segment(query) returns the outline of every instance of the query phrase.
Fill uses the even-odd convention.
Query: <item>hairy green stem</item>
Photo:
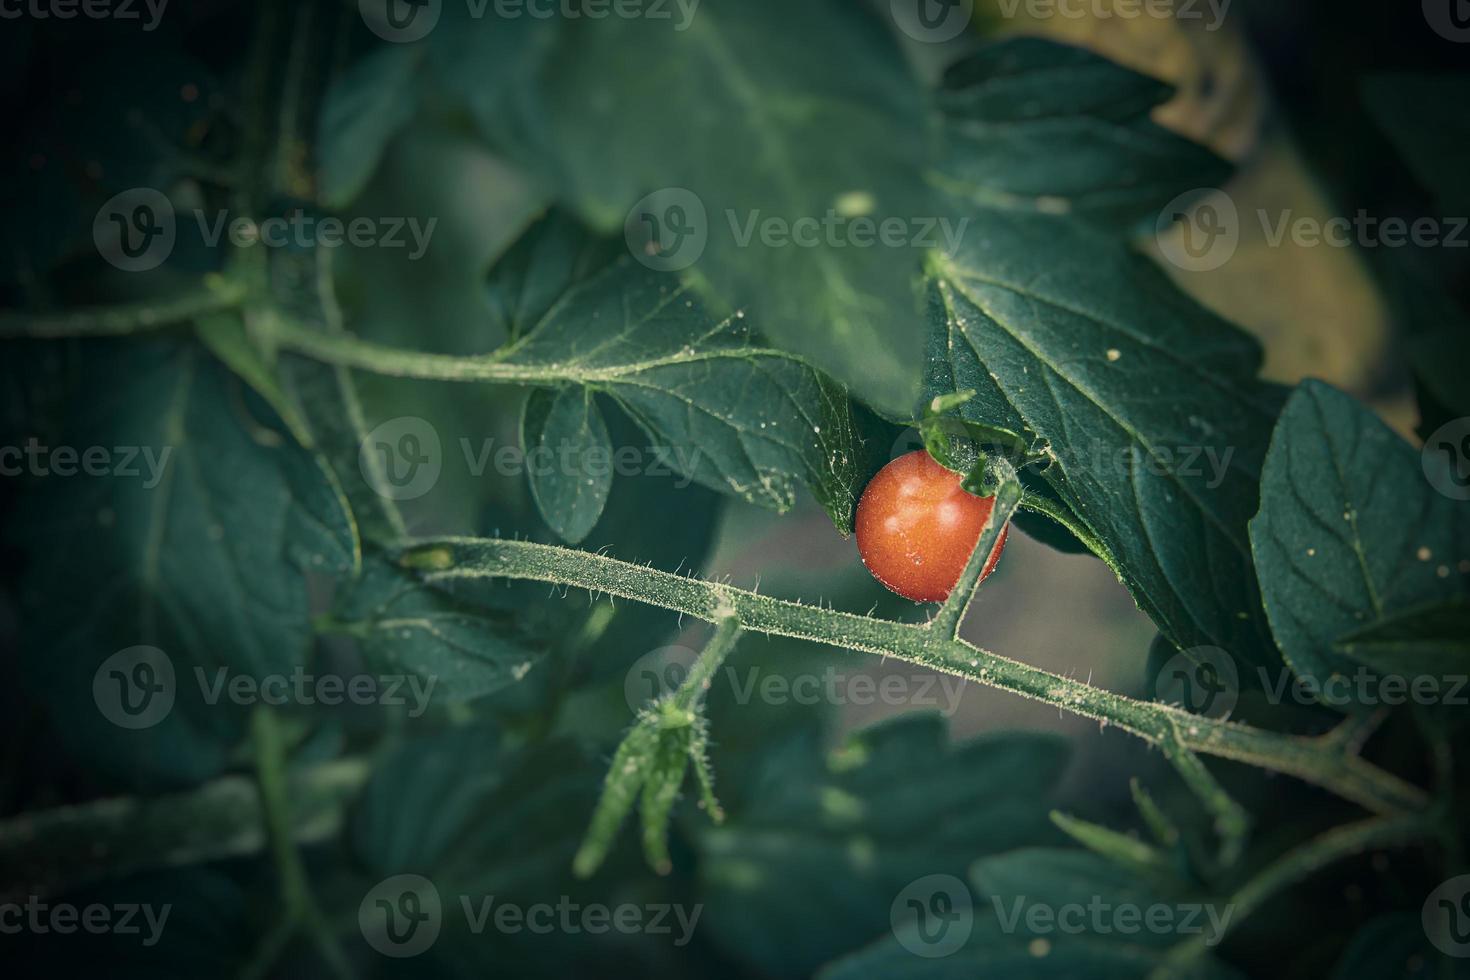
[[[167,299],[85,308],[59,314],[31,316],[12,311],[0,312],[0,338],[25,338],[48,339],[71,337],[89,337],[120,336],[155,330],[190,321],[207,314],[238,308],[245,299],[245,288],[235,280],[215,275],[206,276],[201,287]]]
[[[1022,489],[1013,467],[1003,459],[996,459],[995,463],[1003,470],[1000,483],[995,495],[993,505],[976,544],[958,581],[936,615],[928,624],[933,633],[952,639],[958,639],[960,628],[980,583],[983,572],[1022,499]]]
[[[430,582],[450,582],[457,579],[498,578],[541,581],[637,601],[716,623],[731,610],[742,628],[894,658],[966,678],[1116,726],[1160,746],[1171,737],[1190,750],[1296,776],[1380,814],[1422,809],[1428,800],[1422,790],[1356,756],[1345,754],[1319,739],[1288,735],[1190,714],[1177,707],[1130,698],[986,651],[965,641],[938,636],[925,625],[903,624],[764,596],[721,583],[698,580],[594,554],[528,542],[493,539],[450,538],[413,543],[399,554],[403,565],[422,571]]]
[[[240,775],[225,775],[188,791],[153,797],[116,797],[22,814],[0,822],[0,902],[31,894],[46,896],[115,876],[259,853],[266,844],[260,790],[253,780]],[[351,757],[291,772],[287,791],[292,803],[290,837],[298,843],[318,842],[340,831],[345,803],[359,792],[368,777],[368,764],[360,757]]]
[[[739,621],[735,616],[729,616],[717,622],[716,632],[703,649],[684,681],[673,696],[672,703],[675,708],[685,712],[692,712],[697,707],[716,672],[733,649],[742,631]]]
[[[251,715],[251,729],[260,794],[271,847],[280,881],[287,920],[308,931],[321,954],[337,976],[352,977],[351,968],[311,891],[309,880],[292,835],[293,822],[287,775],[286,749],[278,721],[272,709],[262,706]]]
[[[1216,831],[1220,838],[1220,847],[1216,860],[1220,868],[1229,868],[1242,854],[1251,823],[1250,814],[1229,795],[1195,752],[1187,745],[1176,728],[1163,742],[1162,747],[1166,757],[1183,779],[1186,785],[1204,805],[1214,819]]]
[[[584,385],[619,380],[629,373],[630,367],[626,364],[604,369],[580,368],[573,374],[563,365],[536,363],[519,363],[506,359],[509,348],[488,355],[470,356],[414,351],[364,340],[347,333],[328,333],[312,329],[270,310],[257,324],[261,338],[275,349],[299,354],[343,368],[351,368],[391,377],[459,382],[491,382],[526,385],[551,385],[573,380]],[[666,363],[687,363],[691,356],[682,353],[666,358],[651,359],[638,365],[640,369],[654,368]],[[752,348],[745,353],[760,353],[759,349]]]

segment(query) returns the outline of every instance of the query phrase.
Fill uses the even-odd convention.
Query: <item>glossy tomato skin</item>
[[[892,460],[868,484],[859,503],[855,521],[858,548],[863,561],[875,577],[891,591],[917,602],[938,602],[946,599],[961,575],[993,506],[993,499],[974,496],[960,488],[961,476],[942,467],[925,450],[918,450]],[[982,573],[982,580],[992,572],[1006,544],[1006,534],[1002,534]]]

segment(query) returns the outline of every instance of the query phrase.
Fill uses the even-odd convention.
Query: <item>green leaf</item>
[[[567,744],[552,741],[521,749],[502,746],[495,732],[479,726],[402,739],[387,751],[365,790],[353,821],[351,840],[357,854],[373,874],[417,873],[429,876],[443,895],[522,893],[545,897],[549,883],[556,882],[568,867],[583,821],[595,798],[595,780],[586,757]]]
[[[1231,166],[1209,150],[1155,124],[1150,112],[1173,94],[1169,85],[1132,71],[1084,49],[1023,36],[987,46],[947,69],[935,100],[944,116],[945,180],[960,183],[967,195],[983,195],[995,206],[1073,215],[1123,228],[1153,214],[1174,196],[1193,188],[1216,186],[1228,176]]]
[[[922,936],[906,932],[888,937],[829,966],[819,974],[825,980],[858,980],[869,977],[895,977],[922,980],[983,976],[1017,977],[1026,980],[1133,980],[1164,967],[1170,947],[1192,937],[1171,929],[1147,929],[1149,909],[1160,906],[1171,916],[1170,923],[1211,931],[1232,911],[1225,902],[1214,903],[1179,884],[1160,878],[1139,876],[1102,857],[1084,851],[1028,848],[979,859],[970,873],[974,884],[968,934],[961,948],[941,958],[915,955],[928,946]],[[1239,977],[1220,962],[1204,956],[1169,966],[1159,975],[1190,980]],[[1137,910],[1129,920],[1113,917],[1123,908]],[[964,928],[963,912],[947,928]],[[1204,911],[1213,904],[1213,921]]]
[[[1455,961],[1439,953],[1427,938],[1421,917],[1416,910],[1414,914],[1398,913],[1380,916],[1357,927],[1350,943],[1332,970],[1331,980],[1462,980],[1470,975],[1470,964],[1463,959]]]
[[[542,93],[547,148],[537,169],[557,181],[559,196],[599,230],[621,231],[634,203],[657,189],[685,189],[700,201],[705,220],[694,227],[708,242],[696,268],[726,302],[749,311],[775,345],[804,355],[878,404],[897,411],[910,407],[919,354],[903,313],[912,307],[911,275],[918,249],[848,242],[851,220],[900,219],[908,231],[941,237],[922,177],[932,139],[922,92],[883,18],[847,0],[703,0],[685,30],[665,19],[625,18],[568,23],[558,47],[534,83]],[[824,226],[810,247],[764,242],[758,227],[766,219],[824,221],[831,213],[838,238],[831,244]]]
[[[495,610],[466,602],[422,584],[418,579],[381,556],[374,556],[367,564],[363,577],[343,600],[334,617],[335,628],[358,639],[362,655],[372,670],[379,673],[410,673],[428,682],[438,698],[451,703],[482,697],[523,680],[547,652],[509,610]]]
[[[528,459],[528,477],[536,505],[546,521],[561,538],[571,544],[581,543],[601,517],[612,485],[612,448],[605,424],[590,389],[572,386],[556,389],[535,389],[526,400],[521,421],[521,442]]]
[[[277,363],[281,386],[293,403],[300,406],[300,414],[311,432],[312,445],[335,475],[348,501],[363,538],[385,547],[402,540],[405,535],[404,520],[397,503],[378,490],[387,480],[375,474],[380,483],[373,485],[364,471],[362,447],[369,433],[356,382],[348,370],[293,356],[285,356]],[[369,455],[374,465],[380,465],[381,456]]]
[[[959,409],[963,418],[1020,433],[1052,463],[1041,472],[1066,509],[1086,524],[1140,606],[1178,647],[1216,644],[1247,660],[1265,660],[1269,648],[1250,560],[1245,524],[1254,512],[1259,463],[1278,401],[1275,390],[1255,380],[1262,356],[1255,342],[1185,297],[1156,268],[1101,233],[1052,216],[981,210],[982,236],[971,236],[953,259],[932,252],[927,275],[931,337],[926,396],[973,389],[978,393]]]
[[[339,208],[354,200],[367,184],[394,135],[406,124],[419,106],[419,88],[414,81],[427,51],[421,46],[409,44],[388,44],[355,63],[329,87],[321,111],[318,136],[320,200],[329,207]]]
[[[688,287],[625,258],[563,295],[524,337],[497,356],[500,364],[533,370],[537,377],[609,395],[654,441],[655,459],[644,460],[648,466],[667,465],[707,486],[782,512],[794,505],[797,485],[805,483],[842,532],[849,532],[863,463],[852,408],[845,391],[828,377],[794,357],[753,344],[746,320],[738,314],[719,321],[707,314]]]
[[[392,139],[419,115],[441,122],[451,108],[467,114],[483,135],[501,151],[522,162],[536,161],[531,149],[542,142],[540,117],[545,113],[527,79],[535,73],[560,31],[560,18],[475,16],[474,5],[449,3],[439,7],[440,19],[428,37],[416,43],[390,43],[375,48],[334,79],[325,96],[317,137],[322,202],[338,208],[354,200],[369,181]]]
[[[357,534],[343,500],[316,459],[296,445],[223,367],[194,345],[96,343],[80,364],[64,436],[66,446],[108,448],[117,474],[42,477],[24,502],[16,536],[31,560],[24,599],[32,681],[43,691],[69,745],[119,775],[145,780],[201,779],[221,767],[225,748],[238,734],[239,715],[227,701],[207,703],[195,671],[211,676],[220,669],[251,676],[287,673],[304,661],[313,641],[305,572],[349,574],[358,562]],[[160,648],[173,666],[179,703],[156,726],[127,731],[109,724],[92,703],[93,675],[111,654],[138,645]]]
[[[1463,675],[1470,673],[1470,599],[1461,597],[1395,612],[1339,638],[1334,645],[1336,651],[1383,673],[1403,676],[1456,674]]]
[[[620,240],[597,237],[565,212],[553,211],[525,231],[487,273],[485,291],[494,324],[509,340],[514,341],[528,332],[577,284],[603,270],[625,254],[625,245]]]
[[[1457,565],[1470,554],[1470,518],[1463,506],[1438,494],[1423,476],[1418,453],[1361,404],[1321,382],[1307,381],[1293,393],[1273,436],[1262,479],[1261,510],[1249,527],[1267,613],[1283,654],[1296,674],[1320,684],[1354,668],[1354,661],[1333,648],[1338,639],[1436,600],[1460,600],[1467,594],[1467,577]],[[1400,629],[1418,630],[1425,624],[1386,626],[1390,638]]]
[[[1075,841],[1098,855],[1133,871],[1158,873],[1166,871],[1169,866],[1169,860],[1162,852],[1132,836],[1059,812],[1053,812],[1051,816],[1052,822]]]
[[[923,875],[946,872],[958,875],[975,855],[1054,838],[1046,800],[1067,762],[1066,742],[1046,735],[989,736],[958,744],[946,744],[945,723],[937,715],[906,715],[859,732],[823,759],[813,737],[803,736],[765,754],[753,790],[722,827],[703,827],[698,836],[706,928],[718,944],[766,976],[808,976],[822,963],[887,930],[891,900],[907,883]]]

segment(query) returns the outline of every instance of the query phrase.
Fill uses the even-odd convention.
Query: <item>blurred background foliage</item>
[[[714,35],[633,21],[515,22],[498,34],[446,18],[427,45],[384,46],[363,27],[353,4],[200,1],[171,8],[157,31],[120,37],[118,24],[17,20],[0,25],[0,78],[9,117],[0,193],[0,306],[32,310],[156,296],[215,266],[219,255],[182,249],[159,271],[125,275],[101,263],[89,246],[90,217],[111,193],[146,184],[206,204],[244,180],[272,189],[264,210],[438,216],[435,244],[419,262],[391,249],[342,250],[331,273],[344,322],[366,339],[458,354],[494,350],[514,328],[488,271],[551,208],[615,237],[630,203],[654,187],[688,186],[718,215],[726,206],[818,215],[852,188],[870,190],[883,214],[925,214],[926,200],[901,175],[930,157],[932,137],[920,86],[984,37],[921,46],[888,29],[882,14],[833,16],[833,3],[751,0]],[[592,881],[573,881],[569,865],[611,750],[630,720],[623,677],[638,657],[674,643],[697,649],[705,631],[636,605],[551,597],[542,586],[513,585],[494,601],[523,615],[539,656],[525,682],[412,722],[391,711],[332,711],[288,721],[296,764],[347,756],[374,760],[366,790],[346,811],[327,804],[305,852],[318,900],[342,935],[354,933],[357,898],[381,876],[413,868],[456,890],[540,900],[704,902],[704,922],[687,948],[653,937],[447,936],[418,961],[354,958],[353,969],[377,975],[485,975],[803,976],[885,934],[890,897],[918,874],[965,871],[977,857],[1062,839],[1044,816],[1054,806],[1113,826],[1135,824],[1128,777],[1150,785],[1191,837],[1207,838],[1207,820],[1155,753],[1128,737],[989,690],[966,687],[948,724],[879,706],[735,704],[724,687],[712,694],[713,757],[730,823],[716,829],[695,812],[681,814],[673,875],[658,879],[640,865],[630,837]],[[1388,78],[1465,67],[1465,51],[1425,30],[1415,3],[1236,0],[1220,31],[1149,17],[985,21],[986,33],[1036,33],[1084,46],[1179,87],[1154,120],[1211,147],[1238,167],[1228,186],[1243,212],[1420,214],[1434,205],[1421,168],[1391,137],[1405,110]],[[1420,421],[1407,364],[1455,326],[1470,295],[1465,253],[1267,247],[1248,220],[1238,258],[1213,272],[1175,275],[1182,288],[1261,339],[1272,379],[1324,378],[1367,400],[1404,434]],[[922,345],[911,268],[869,252],[718,250],[699,266],[782,347],[809,357],[873,404],[900,415],[913,409]],[[781,518],[700,489],[646,478],[616,481],[606,514],[581,547],[854,610],[910,619],[919,613],[880,589],[815,505]],[[1147,696],[1146,656],[1155,631],[1100,561],[1054,551],[1018,533],[970,619],[966,637],[987,648],[1116,690]],[[14,962],[95,968],[103,955],[110,975],[218,974],[258,956],[278,911],[263,835],[246,830],[209,864],[87,885],[101,894],[174,897],[176,918],[160,951],[80,938],[17,949]],[[1336,867],[1233,937],[1226,958],[1249,975],[1325,976],[1369,920],[1422,873],[1378,860]],[[131,789],[130,779],[71,746],[72,719],[17,685],[0,686],[0,816],[85,801]],[[369,423],[410,413],[430,420],[456,455],[460,438],[516,443],[520,391],[360,377]],[[449,465],[432,493],[404,508],[414,533],[482,533],[550,540],[523,479]],[[89,360],[78,344],[5,346],[2,425],[7,439],[42,431]],[[1349,808],[1295,783],[1225,767],[1225,782],[1258,817],[1266,852],[1341,819]],[[827,668],[828,654],[790,641],[747,637],[735,664],[789,677]],[[18,602],[24,569],[12,541],[0,611],[6,666],[23,675]],[[270,109],[250,106],[251,38],[263,16],[280,27],[265,63]],[[231,170],[259,137],[260,111],[280,133],[267,176]],[[275,976],[321,973],[320,952],[298,937],[277,962]],[[1317,712],[1247,704],[1242,711],[1297,731],[1321,730]],[[283,303],[309,290],[312,263],[277,269]],[[733,80],[719,73],[729,46],[757,67]],[[896,666],[855,656],[840,667],[882,677]],[[354,664],[351,646],[327,637],[319,654]],[[637,444],[638,432],[614,415],[614,444]],[[856,776],[842,762],[857,750],[877,760]],[[1407,970],[1418,952],[1409,948],[1384,969]],[[211,761],[218,771],[241,769],[240,755]],[[1434,107],[1464,119],[1465,102]],[[8,515],[17,489],[0,483]]]

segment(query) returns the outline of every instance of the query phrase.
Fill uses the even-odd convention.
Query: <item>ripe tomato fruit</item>
[[[861,558],[875,578],[892,591],[917,602],[941,602],[948,596],[962,573],[992,509],[995,498],[976,497],[961,489],[961,476],[941,466],[923,449],[900,456],[884,466],[867,486],[856,510],[856,537]],[[1008,529],[999,539],[981,575],[982,582],[994,568],[1006,544]]]

